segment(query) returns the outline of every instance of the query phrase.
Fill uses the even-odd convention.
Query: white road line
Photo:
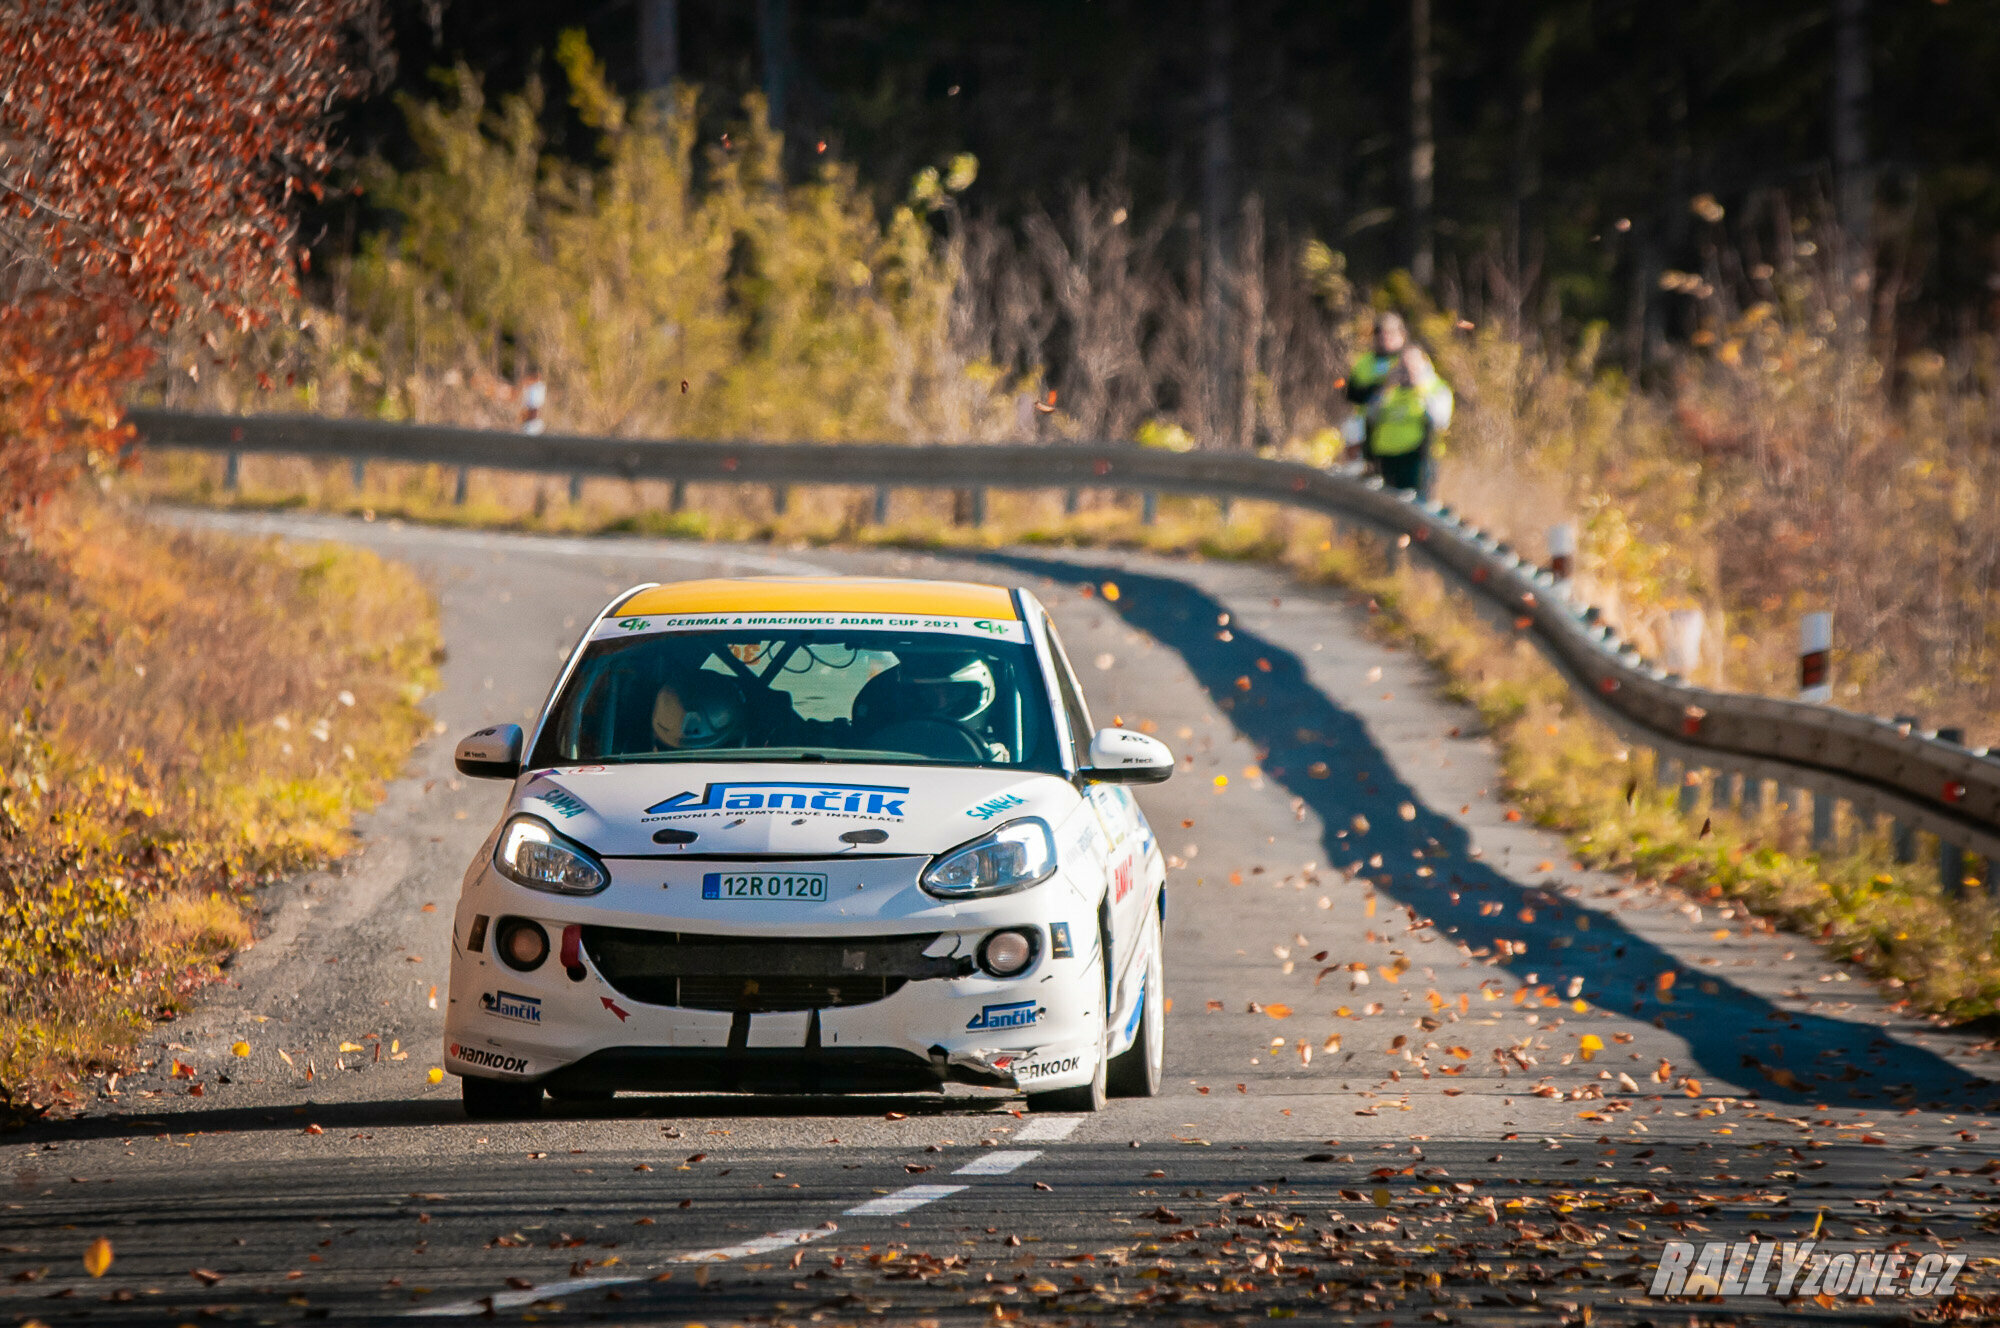
[[[1083,1116],[1072,1115],[1068,1116],[1037,1116],[1029,1120],[1018,1129],[1014,1136],[1015,1142],[1052,1142],[1067,1139],[1083,1122]]]
[[[678,1253],[668,1257],[668,1262],[682,1264],[723,1262],[810,1243],[835,1233],[837,1226],[828,1223],[816,1228],[781,1231],[735,1245]],[[645,1281],[647,1276],[630,1275],[610,1277],[579,1278],[559,1283],[549,1283],[534,1288],[497,1293],[490,1298],[492,1310],[511,1309],[582,1292]],[[488,1311],[488,1298],[484,1297],[406,1311],[406,1317],[458,1317],[482,1314]]]
[[[578,1279],[406,1311],[405,1317],[441,1317],[466,1316],[521,1307],[570,1294],[647,1280],[642,1275]],[[830,1222],[820,1227],[776,1232],[739,1244],[669,1255],[668,1262],[679,1264],[724,1262],[817,1241],[837,1229]],[[845,1217],[895,1217],[970,1187],[957,1184],[924,1184],[909,1186],[845,1210]],[[951,1174],[959,1176],[983,1177],[1008,1174],[1041,1156],[1040,1150],[1000,1150],[984,1154]]]
[[[929,1184],[911,1186],[884,1196],[876,1198],[845,1211],[843,1216],[856,1217],[889,1216],[900,1215],[932,1201],[960,1192],[968,1186]]]
[[[992,1176],[1008,1174],[1042,1155],[1039,1150],[1001,1150],[985,1154],[967,1165],[956,1170],[951,1174],[962,1176]]]

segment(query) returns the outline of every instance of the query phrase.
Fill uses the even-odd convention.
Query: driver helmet
[[[902,719],[937,719],[962,724],[973,723],[991,707],[997,695],[997,682],[990,663],[978,653],[969,651],[923,651],[900,655],[895,671],[896,703]]]
[[[747,727],[747,710],[740,686],[732,679],[704,669],[683,680],[663,685],[657,693],[652,714],[652,729],[655,737],[667,750],[701,750],[740,746]]]

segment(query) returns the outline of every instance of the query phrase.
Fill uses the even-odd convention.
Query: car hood
[[[674,762],[530,770],[518,783],[512,809],[542,816],[562,834],[608,856],[755,854],[810,857],[875,854],[936,854],[1019,816],[1040,816],[1056,827],[1077,807],[1081,795],[1068,781],[1052,775],[1006,770],[901,765],[737,763],[696,764]],[[668,830],[692,832],[691,844],[660,843],[654,836]]]

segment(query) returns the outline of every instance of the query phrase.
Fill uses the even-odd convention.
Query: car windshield
[[[786,760],[1016,767],[1061,774],[1051,712],[1038,663],[1017,623],[1004,625],[1010,639],[989,639],[969,628],[955,632],[767,628],[715,631],[659,630],[659,624],[628,619],[637,634],[592,642],[549,713],[532,758],[540,766],[633,762]]]

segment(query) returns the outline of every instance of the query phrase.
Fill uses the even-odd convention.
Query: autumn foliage
[[[374,18],[373,0],[170,0],[148,5],[109,0],[18,0],[0,8],[0,369],[0,509],[18,509],[44,498],[86,466],[107,462],[124,441],[118,396],[149,365],[154,339],[190,318],[243,330],[262,322],[304,261],[294,235],[294,204],[330,166],[329,110],[366,80],[346,59],[349,46]]]

